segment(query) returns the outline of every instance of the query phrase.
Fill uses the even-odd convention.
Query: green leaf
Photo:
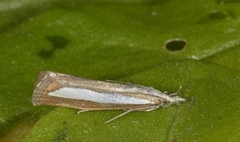
[[[238,94],[240,86],[240,73],[239,26],[240,4],[238,0],[218,1],[182,1],[177,0],[165,1],[147,0],[113,1],[104,0],[98,1],[80,1],[52,0],[48,1],[40,0],[0,0],[0,41],[1,45],[0,54],[1,75],[0,80],[0,141],[21,141],[26,142],[39,141],[170,141],[184,142],[189,141],[230,141],[239,141],[240,121],[240,95]],[[115,110],[86,112],[76,115],[77,110],[63,107],[45,106],[32,107],[31,97],[37,76],[41,70],[49,70],[97,80],[118,80],[153,87],[161,91],[176,92],[181,84],[182,89],[179,95],[188,100],[180,105],[162,108],[149,112],[133,112],[108,124],[103,123],[124,111]]]

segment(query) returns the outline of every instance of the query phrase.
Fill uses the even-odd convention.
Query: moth
[[[32,102],[34,106],[43,105],[49,105],[67,107],[76,109],[80,109],[79,113],[86,111],[99,110],[125,110],[125,112],[105,122],[108,123],[130,112],[135,111],[151,111],[156,109],[160,107],[165,107],[185,101],[185,99],[177,96],[181,88],[176,92],[168,95],[166,92],[162,92],[150,87],[140,86],[142,85],[117,83],[106,81],[102,81],[85,79],[65,74],[48,71],[41,71],[36,82],[35,87],[32,98]]]

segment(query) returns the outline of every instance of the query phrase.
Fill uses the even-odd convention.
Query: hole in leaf
[[[164,45],[165,49],[166,49],[170,51],[180,51],[184,49],[186,45],[186,41],[181,39],[171,39],[173,40],[169,40],[165,43],[165,47]]]

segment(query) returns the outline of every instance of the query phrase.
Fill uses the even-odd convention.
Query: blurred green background
[[[211,141],[233,142],[240,141],[240,97],[239,93],[240,83],[240,4],[240,0],[200,0],[196,1],[186,0],[81,0],[0,0],[0,103],[0,142],[21,141],[27,142],[54,141],[152,141],[176,142],[196,141],[200,142]],[[49,106],[42,106],[32,107],[31,97],[37,76],[41,70],[47,70],[69,74],[85,78],[100,80],[116,80],[149,86],[171,93],[177,91],[180,85],[183,87],[179,95],[188,100],[180,106],[173,106],[149,112],[133,112],[108,124],[104,124],[105,121],[123,112],[115,110],[111,111],[93,111],[76,115],[77,110],[68,108]],[[165,47],[167,43],[172,43],[173,47],[168,51]],[[185,45],[177,44],[181,40]]]

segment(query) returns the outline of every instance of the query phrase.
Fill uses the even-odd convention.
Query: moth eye
[[[163,99],[163,104],[168,104],[168,101],[165,99]]]

